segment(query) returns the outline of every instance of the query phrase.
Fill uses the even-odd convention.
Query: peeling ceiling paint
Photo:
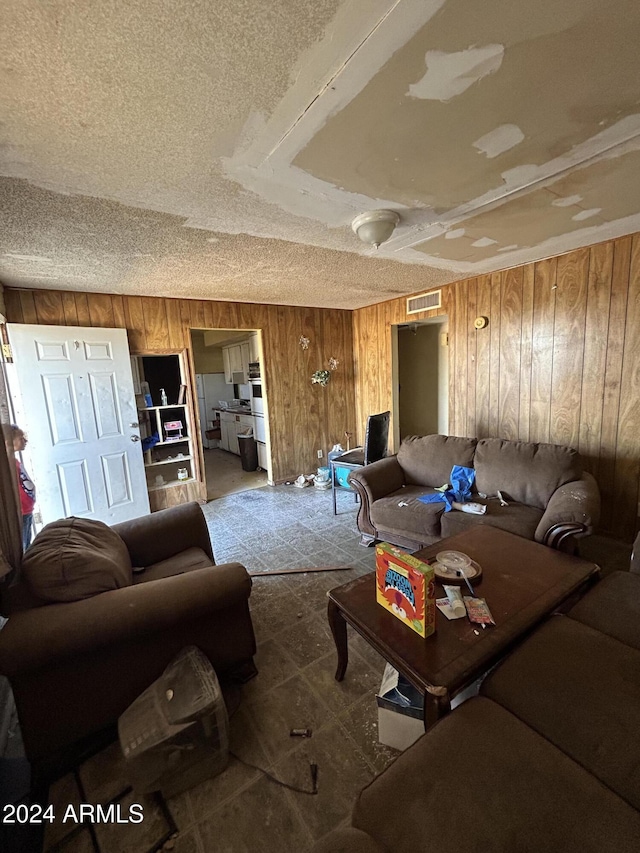
[[[473,143],[474,147],[491,159],[498,156],[523,141],[525,137],[520,128],[512,124],[504,124],[491,131]]]
[[[504,45],[486,45],[481,47],[470,47],[465,50],[452,53],[447,53],[440,51],[427,51],[425,58],[426,72],[420,80],[409,86],[408,96],[428,100],[437,100],[446,102],[460,95],[484,77],[497,71],[502,63],[504,52]]]
[[[442,284],[464,275],[501,268],[640,229],[640,99],[638,95],[640,7],[635,1],[533,0],[521,7],[504,0],[414,0],[284,0],[274,5],[250,0],[196,0],[176,5],[157,0],[113,0],[107,4],[86,4],[71,0],[5,0],[0,43],[0,279],[4,284],[353,308]],[[355,214],[382,206],[398,211],[401,221],[392,238],[376,252],[359,242],[348,227]]]

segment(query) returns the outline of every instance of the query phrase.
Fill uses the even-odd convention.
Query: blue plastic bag
[[[142,440],[142,450],[145,451],[149,450],[155,446],[160,440],[159,434],[155,431],[153,434],[147,437]]]
[[[445,502],[444,512],[449,512],[452,508],[452,502],[463,503],[472,499],[471,487],[475,480],[475,470],[464,466],[454,465],[450,475],[450,488],[441,493],[419,496],[418,500],[425,503],[432,503]]]

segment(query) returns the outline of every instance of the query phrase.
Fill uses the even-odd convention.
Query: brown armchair
[[[11,615],[0,633],[0,672],[9,678],[13,691],[28,759],[36,764],[55,759],[76,743],[112,725],[131,702],[160,675],[171,659],[186,645],[195,644],[208,656],[222,683],[246,681],[256,673],[253,658],[256,647],[248,603],[252,581],[245,568],[237,562],[215,566],[206,521],[196,502],[113,526],[129,552],[135,572],[131,584],[80,600],[52,604],[36,599],[23,581],[11,588],[3,609]]]

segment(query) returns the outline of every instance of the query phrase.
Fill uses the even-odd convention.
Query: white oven
[[[265,420],[263,415],[256,415],[254,419],[255,422],[254,435],[257,442],[266,443],[266,435]]]
[[[251,413],[255,415],[264,415],[264,400],[262,394],[262,383],[251,383]]]

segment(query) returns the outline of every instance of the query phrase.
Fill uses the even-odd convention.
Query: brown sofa
[[[576,538],[590,534],[599,520],[600,502],[598,487],[593,477],[583,470],[579,453],[570,447],[490,438],[480,439],[438,435],[409,436],[403,440],[398,453],[351,473],[348,480],[360,496],[358,522],[362,545],[380,540],[417,550],[438,540],[461,532],[476,524],[489,524],[562,550],[573,550]],[[475,515],[455,510],[444,512],[444,503],[424,503],[417,499],[448,483],[453,465],[472,467],[476,474],[473,501],[487,505],[486,515]],[[502,506],[496,495],[499,490],[509,505]]]
[[[565,615],[553,615],[487,676],[477,697],[467,700],[434,726],[360,793],[353,809],[351,825],[330,834],[315,845],[312,853],[469,853],[488,850],[498,853],[600,853],[605,850],[626,853],[640,849],[640,734],[637,723],[640,706],[640,574],[617,572],[600,582]]]
[[[10,617],[0,632],[0,673],[8,677],[14,694],[27,756],[35,764],[55,759],[72,745],[114,724],[129,704],[160,675],[171,659],[184,647],[193,643],[209,657],[222,683],[246,680],[257,672],[252,661],[256,647],[248,603],[252,581],[245,568],[237,563],[215,565],[206,521],[197,502],[145,516],[110,528],[123,540],[130,559],[129,576],[125,585],[118,579],[118,587],[77,600],[59,600],[67,593],[59,584],[54,588],[59,604],[36,598],[24,578],[3,595],[3,612]],[[98,545],[93,554],[96,566],[104,558]],[[87,568],[91,567],[92,553],[86,553]],[[41,532],[32,546],[36,551]]]

